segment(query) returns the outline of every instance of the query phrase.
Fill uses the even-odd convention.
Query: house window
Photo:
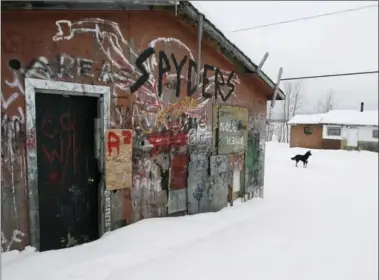
[[[304,134],[310,135],[311,133],[312,135],[312,128],[310,127],[306,127],[308,126],[304,127]]]
[[[341,128],[335,127],[328,127],[327,130],[327,135],[330,136],[341,136]]]
[[[379,138],[378,135],[379,137],[378,133],[378,129],[374,130],[373,129],[372,136],[374,138]]]

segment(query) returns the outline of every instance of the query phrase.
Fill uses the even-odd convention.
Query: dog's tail
[[[295,160],[296,156],[295,156],[291,158],[291,160]]]

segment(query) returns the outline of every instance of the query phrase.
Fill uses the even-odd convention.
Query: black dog
[[[296,167],[299,166],[297,165],[299,161],[302,161],[303,163],[303,167],[306,167],[308,163],[308,158],[312,155],[311,152],[312,151],[309,151],[307,152],[303,155],[301,155],[299,154],[291,158],[291,160],[295,160],[296,162]]]

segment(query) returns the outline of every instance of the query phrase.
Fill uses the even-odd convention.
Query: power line
[[[306,17],[283,21],[271,23],[269,24],[255,26],[248,28],[238,29],[230,32],[237,32],[250,30],[262,28],[276,25],[289,23],[294,22],[322,17],[327,16],[345,13],[359,10],[366,9],[374,7],[378,7],[377,3],[376,5],[371,5],[354,8],[350,9],[337,11],[328,13],[321,14],[313,16]]]
[[[375,71],[356,72],[351,73],[333,74],[322,75],[314,76],[297,77],[291,78],[284,78],[280,80],[282,81],[296,80],[311,79],[321,78],[334,77],[345,76],[356,75],[360,75],[375,74],[379,73],[379,71],[377,70]]]

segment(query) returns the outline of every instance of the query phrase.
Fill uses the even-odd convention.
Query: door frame
[[[37,139],[36,126],[36,111],[35,107],[36,103],[35,98],[37,92],[48,94],[97,97],[98,101],[98,117],[101,121],[99,123],[101,133],[99,134],[100,148],[98,161],[102,179],[99,181],[99,197],[98,206],[99,212],[98,216],[99,228],[99,237],[111,230],[111,195],[110,191],[106,190],[105,181],[105,133],[108,128],[110,112],[110,88],[106,86],[91,85],[76,83],[27,78],[25,80],[26,142],[27,175],[28,197],[29,225],[29,245],[35,247],[39,252],[40,246],[39,206],[38,183]]]
[[[359,130],[357,126],[347,126],[346,129],[347,127],[346,144],[349,148],[350,147],[358,148],[359,138]],[[353,146],[348,145],[349,143],[350,136],[353,131],[356,133],[356,144],[357,145]]]

